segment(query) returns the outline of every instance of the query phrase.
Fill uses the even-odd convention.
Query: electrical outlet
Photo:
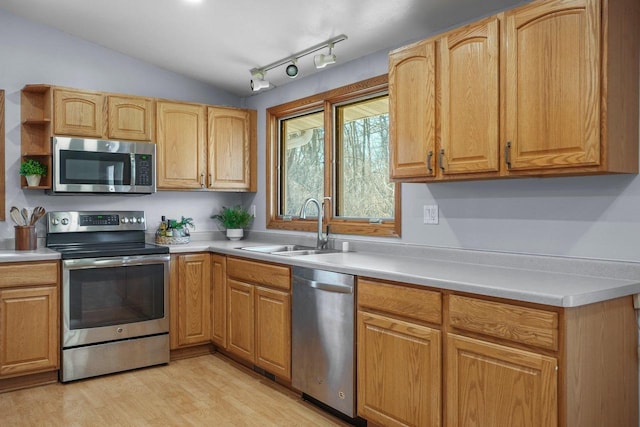
[[[424,205],[424,218],[423,220],[424,224],[439,224],[438,205]]]
[[[250,205],[249,213],[255,217],[256,215],[256,205],[252,204],[253,205]]]

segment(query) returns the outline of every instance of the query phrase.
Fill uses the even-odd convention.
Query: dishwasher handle
[[[353,294],[353,287],[348,285],[334,284],[305,279],[300,277],[294,277],[294,283],[299,283],[307,286],[312,288],[330,292],[348,294]]]

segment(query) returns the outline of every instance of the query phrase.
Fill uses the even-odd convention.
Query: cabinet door
[[[255,288],[255,364],[285,380],[291,380],[291,298],[289,293],[260,287]]]
[[[433,160],[435,145],[435,120],[436,116],[435,79],[435,42],[427,41],[393,52],[389,60],[389,126],[391,169],[391,179],[404,179],[429,177],[434,175]]]
[[[439,45],[439,65],[441,88],[441,112],[440,117],[441,133],[439,159],[439,166],[444,175],[451,174],[482,172],[497,172],[499,168],[498,154],[499,150],[499,24],[497,17],[449,34],[441,39]]]
[[[254,362],[254,286],[228,278],[227,279],[227,312],[228,316],[227,321],[227,350],[232,353],[249,361]]]
[[[206,143],[205,139],[206,127],[206,107],[201,105],[165,102],[157,102],[157,109],[158,126],[157,135],[157,179],[159,188],[168,189],[195,189],[204,188],[205,184],[206,158]]]
[[[459,426],[496,426],[513,427],[526,426],[537,427],[556,426],[558,422],[557,411],[557,359],[546,356],[465,337],[449,334],[447,340],[447,378],[445,383],[447,392],[447,425],[452,427]]]
[[[211,334],[213,343],[222,348],[227,348],[227,337],[226,330],[227,326],[226,295],[227,288],[226,279],[226,257],[221,255],[211,255],[212,279],[212,286],[211,319],[212,323]]]
[[[252,164],[252,146],[251,141],[253,137],[251,115],[250,111],[230,108],[208,107],[208,186],[215,190],[256,191],[252,186]]]
[[[104,133],[103,123],[104,98],[101,94],[62,89],[54,89],[54,134],[59,135],[80,136],[97,138],[101,138]]]
[[[424,326],[358,310],[358,415],[376,423],[387,426],[441,426],[441,332]]]
[[[149,98],[114,96],[108,96],[108,138],[139,141],[152,141],[155,122],[155,114],[153,100]]]
[[[58,369],[59,345],[59,323],[57,286],[46,286],[48,287],[0,289],[0,377],[8,377],[24,373],[52,370]]]
[[[506,14],[506,114],[507,166],[512,170],[520,170],[574,166],[598,165],[600,161],[600,42],[600,0],[557,0],[545,2],[537,2]]]
[[[172,315],[177,317],[177,330],[172,331],[171,338],[171,348],[176,348],[209,342],[211,338],[210,328],[211,324],[210,315],[210,303],[211,299],[210,288],[210,277],[209,254],[197,254],[181,255],[177,257],[177,293],[173,291]],[[176,266],[175,261],[171,267]]]

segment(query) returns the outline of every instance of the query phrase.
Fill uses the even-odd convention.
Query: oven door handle
[[[153,256],[130,256],[107,258],[91,258],[73,259],[63,260],[63,268],[71,270],[77,269],[96,268],[102,268],[126,266],[143,265],[163,263],[169,263],[170,255],[166,254],[167,255]]]

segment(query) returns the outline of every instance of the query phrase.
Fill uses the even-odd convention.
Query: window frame
[[[325,204],[323,227],[329,224],[331,233],[387,237],[401,237],[401,185],[396,181],[394,193],[394,220],[380,223],[372,223],[367,219],[336,217],[334,203],[335,197],[334,190],[337,171],[336,158],[337,143],[334,139],[338,122],[334,118],[334,107],[344,105],[350,101],[354,102],[388,92],[388,75],[386,74],[269,108],[266,111],[266,181],[267,229],[299,231],[315,231],[318,223],[314,218],[304,219],[297,217],[284,217],[279,214],[279,177],[280,173],[279,156],[280,145],[279,134],[279,120],[320,110],[324,110],[324,156],[325,160],[324,175],[324,197],[332,197],[331,203]]]

